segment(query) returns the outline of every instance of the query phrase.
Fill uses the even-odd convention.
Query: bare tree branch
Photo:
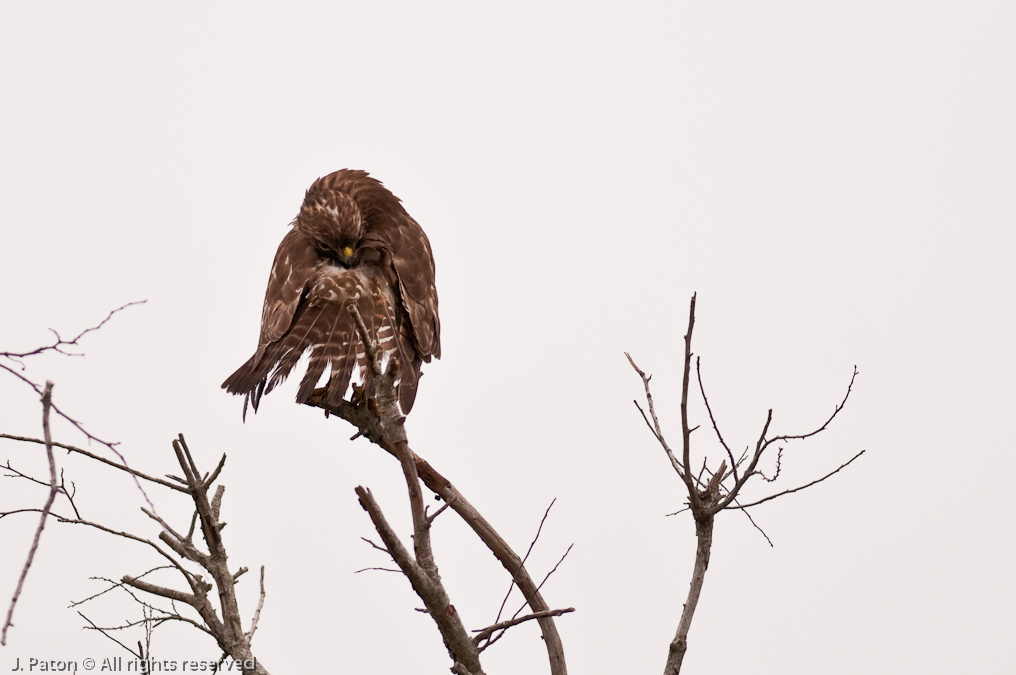
[[[53,441],[52,445],[84,456],[140,478],[180,492],[187,493],[186,488],[162,479],[150,476],[123,464],[117,463],[78,447]],[[13,435],[0,432],[0,437],[12,440],[45,445],[45,440]]]
[[[188,583],[194,583],[196,579],[193,574],[185,568],[172,556],[152,541],[127,532],[115,530],[94,522],[80,519],[58,518],[58,522],[83,525],[89,527],[117,536],[148,545],[153,548],[184,576]]]
[[[541,534],[543,525],[544,525],[551,509],[556,502],[555,497],[548,506],[540,522],[536,533],[528,548],[526,553],[522,560],[521,564],[524,566]],[[510,583],[508,592],[502,602],[495,620],[495,624],[499,623],[505,606],[510,596],[512,591],[515,587],[514,577]]]
[[[403,573],[401,569],[396,569],[380,567],[368,567],[366,568],[362,568],[354,571],[354,574],[357,574],[368,571],[375,571],[392,572],[401,574]]]
[[[773,543],[766,533],[755,521],[752,517],[749,511],[745,510],[743,512],[748,518],[752,525],[759,531],[769,544],[771,548],[774,546]],[[733,508],[739,508],[737,507],[730,507]]]
[[[226,654],[243,664],[244,675],[267,675],[267,670],[253,658],[250,646],[265,600],[263,567],[259,601],[248,632],[242,629],[235,593],[236,582],[247,568],[230,573],[221,533],[225,523],[218,520],[224,489],[220,484],[210,500],[208,491],[223,469],[225,454],[211,473],[201,474],[183,436],[173,442],[173,448],[184,477],[164,480],[131,468],[115,444],[97,437],[53,403],[51,381],[43,389],[23,374],[26,358],[49,352],[71,356],[82,355],[72,350],[86,334],[100,329],[118,312],[135,302],[112,311],[102,322],[67,340],[54,330],[54,343],[26,352],[0,352],[0,370],[7,371],[39,392],[42,398],[44,440],[4,434],[0,438],[45,445],[50,468],[49,496],[41,512],[40,522],[10,606],[0,639],[5,645],[7,629],[12,625],[13,612],[39,543],[46,519],[53,516],[63,523],[79,524],[151,547],[182,575],[190,591],[178,590],[143,579],[151,570],[136,577],[126,576],[89,600],[117,587],[122,588],[142,606],[143,619],[108,628],[99,626],[83,615],[92,628],[110,636],[109,631],[145,626],[147,649],[139,640],[137,656],[144,659],[149,653],[152,627],[170,621],[181,621],[196,627],[213,637]],[[141,510],[162,527],[159,538],[168,550],[151,540],[82,518],[74,502],[74,491],[67,488],[62,472],[57,476],[53,447],[60,447],[128,473],[141,493],[147,506]],[[188,495],[195,506],[188,534],[183,536],[159,515],[139,480],[146,480]],[[51,413],[63,418],[91,441],[102,445],[115,454],[119,461],[113,461],[77,447],[53,442],[50,427]],[[67,519],[51,511],[57,493],[64,493],[71,505],[76,517]],[[170,600],[173,611],[167,611],[140,599],[131,588]],[[196,562],[209,574],[213,584],[183,566],[184,559]],[[187,604],[199,614],[200,622],[176,613],[176,602]],[[200,527],[208,553],[198,549],[193,540],[195,527]],[[13,468],[8,461],[8,468],[14,476],[45,484]],[[214,589],[217,593],[220,617],[207,594]],[[0,513],[1,517],[30,509]]]
[[[756,470],[754,474],[760,476],[764,481],[772,483],[778,479],[781,472],[782,459],[783,455],[783,449],[781,446],[778,450],[776,465],[776,469],[772,478],[767,477],[761,470]]]
[[[545,576],[536,588],[537,592],[541,589],[553,573],[557,571],[561,564],[573,548],[574,544],[571,544],[551,570]],[[524,564],[539,537],[540,531],[552,505],[556,502],[556,497],[545,513],[537,533],[532,542],[523,562]],[[507,627],[501,629],[494,629],[495,631],[500,630],[498,634],[492,637],[488,636],[488,642],[479,649],[482,651],[496,642],[505,634]],[[536,612],[530,615],[534,619],[544,618],[559,615],[551,613],[546,613],[551,610]],[[525,603],[512,615],[511,621],[515,620],[525,608]],[[500,619],[501,613],[508,599],[507,594],[498,613],[498,622]],[[511,589],[508,590],[510,595]]]
[[[710,560],[714,519],[712,514],[702,515],[696,514],[695,521],[697,545],[692,578],[687,598],[675,636],[670,645],[664,675],[677,675],[680,670],[687,647],[687,638],[691,623],[700,597],[706,571]],[[705,491],[699,497],[698,505],[692,505],[693,513],[704,511],[707,506],[715,503],[718,499],[719,483],[725,469],[721,462],[721,467],[710,480]]]
[[[452,483],[418,454],[412,454],[419,476],[427,487],[436,494],[467,523],[512,576],[534,613],[547,611],[551,609],[539,592],[538,587],[522,563],[521,559],[490,524]],[[326,388],[313,391],[306,404],[324,410],[327,414],[339,417],[354,425],[364,437],[390,454],[397,457],[392,443],[388,440],[375,415],[362,406],[357,406],[344,400],[335,405],[328,403]],[[547,650],[552,675],[568,675],[562,642],[552,616],[537,618]]]
[[[107,632],[107,630],[99,627],[94,622],[81,612],[76,612],[86,621],[90,624],[92,629],[99,632],[118,644],[138,659],[142,658],[141,654],[134,651],[125,645]]]
[[[112,311],[105,319],[95,326],[84,330],[76,337],[69,341],[61,339],[58,333],[53,331],[57,338],[54,344],[23,353],[0,352],[0,357],[5,357],[19,363],[23,372],[24,366],[21,359],[48,351],[52,351],[69,356],[81,355],[65,352],[62,348],[67,346],[76,345],[78,340],[88,333],[99,330],[103,326],[118,312],[132,305],[141,304],[147,301],[130,302]],[[53,412],[66,420],[88,439],[105,446],[117,455],[125,468],[127,465],[125,458],[115,447],[118,443],[107,442],[93,435],[85,429],[82,424],[64,412],[51,401],[50,406]],[[0,368],[7,371],[30,386],[41,396],[43,392],[40,386],[13,368],[0,361]],[[135,481],[138,488],[148,500],[140,484]]]
[[[649,383],[652,376],[648,375],[637,366],[629,353],[625,352],[627,359],[643,381],[648,407],[653,420],[652,425],[639,404],[635,401],[636,406],[652,432],[665,451],[674,469],[684,481],[685,475],[684,467],[688,464],[683,464],[677,458],[665,440],[659,420],[656,414]]]
[[[570,544],[564,553],[555,565],[545,576],[537,587],[537,590],[541,589],[549,579],[552,574],[558,569],[573,548],[574,544]],[[497,635],[490,638],[488,642],[480,648],[481,652],[501,639],[507,631],[507,627],[504,627]],[[530,615],[533,618],[537,619],[544,618],[548,616],[557,616],[557,614],[548,614],[545,612],[538,612]],[[522,605],[512,616],[512,621],[519,617],[526,605]]]
[[[477,645],[483,640],[488,638],[496,631],[503,631],[513,626],[532,620],[550,616],[560,616],[567,613],[574,612],[576,608],[570,607],[570,608],[551,610],[537,613],[533,613],[494,624],[483,629],[473,630],[478,634],[472,638]],[[482,647],[481,651],[486,647]]]
[[[53,386],[52,381],[47,381],[41,397],[43,409],[42,422],[50,473],[50,490],[44,505],[28,556],[19,578],[15,591],[11,600],[0,637],[0,645],[6,645],[6,639],[8,628],[12,626],[12,621],[14,610],[23,588],[24,583],[35,556],[50,510],[59,490],[50,427],[50,411],[52,407],[51,398]]]
[[[10,515],[15,515],[21,513],[43,513],[43,508],[23,508],[21,509],[12,509],[14,510],[0,512],[0,519]],[[51,510],[47,516],[54,518],[62,522],[66,519]]]
[[[819,483],[834,475],[857,459],[867,451],[862,450],[849,460],[834,470],[820,478],[804,485],[777,493],[751,503],[727,507],[733,509],[746,509],[766,502],[774,499],[778,497],[800,491]]]
[[[441,581],[431,545],[430,530],[431,522],[426,513],[416,462],[408,444],[395,386],[398,377],[399,361],[395,358],[390,359],[386,370],[382,371],[379,351],[355,306],[349,305],[374,378],[374,400],[384,434],[392,444],[402,467],[409,495],[414,532],[414,556],[410,556],[388,523],[370,492],[362,487],[355,488],[361,504],[368,513],[386,547],[405,574],[439,629],[453,663],[460,664],[474,675],[483,675],[476,646],[470,638]]]
[[[716,512],[728,507],[734,500],[746,481],[752,475],[757,473],[756,468],[759,460],[766,449],[771,445],[780,441],[801,440],[814,436],[826,429],[829,425],[843,409],[848,399],[858,372],[855,366],[844,397],[827,420],[819,427],[813,431],[798,435],[780,435],[767,439],[766,435],[772,420],[772,409],[769,410],[766,422],[757,442],[755,451],[745,473],[721,502],[714,507]],[[773,498],[781,495],[774,495]]]
[[[128,589],[124,586],[122,582],[117,582],[105,577],[90,577],[91,580],[99,580],[107,582],[110,586],[103,590],[93,595],[78,601],[71,602],[68,608],[74,608],[84,604],[114,590],[122,589],[129,593],[139,603],[144,604]],[[170,566],[159,566],[146,571],[135,578],[142,578],[154,572],[169,569],[174,569]]]
[[[685,349],[684,370],[682,388],[682,396],[680,405],[682,429],[682,466],[690,467],[690,437],[691,431],[688,420],[688,396],[691,356],[691,343],[695,320],[696,293],[691,298],[687,331],[684,337]],[[689,494],[693,512],[700,503],[699,496],[687,472],[684,476],[682,476]]]
[[[219,484],[214,498],[209,501],[208,490],[224,464],[222,459],[216,470],[203,476],[198,469],[184,438],[181,434],[172,444],[184,476],[185,486],[182,491],[188,493],[196,511],[186,538],[154,512],[142,507],[142,511],[162,527],[158,538],[182,559],[194,561],[210,574],[214,583],[209,583],[185,568],[179,560],[153,541],[97,523],[81,519],[58,518],[60,522],[80,524],[152,547],[182,574],[191,592],[182,591],[149,582],[138,577],[124,576],[119,583],[147,593],[191,606],[201,618],[199,622],[174,612],[169,612],[144,602],[131,594],[142,606],[159,615],[150,614],[146,620],[128,623],[112,630],[145,624],[147,629],[150,624],[159,625],[167,621],[180,621],[194,626],[213,637],[226,654],[244,664],[243,671],[246,675],[267,675],[265,668],[252,657],[250,643],[264,604],[263,575],[259,602],[249,632],[245,633],[241,627],[235,592],[236,581],[247,569],[242,567],[234,574],[228,569],[227,556],[220,533],[224,525],[217,519],[224,488]],[[191,539],[196,526],[199,525],[209,553],[199,550]],[[213,589],[217,591],[221,620],[208,595]]]
[[[370,517],[382,540],[424,604],[428,613],[436,623],[454,663],[461,664],[475,675],[482,675],[483,671],[480,665],[476,645],[467,634],[461,619],[440,582],[432,577],[427,569],[411,556],[387,521],[369,489],[359,486],[355,490],[361,505]]]
[[[682,456],[679,462],[668,452],[672,464],[684,482],[688,495],[687,507],[670,515],[690,510],[695,521],[697,545],[691,584],[675,636],[671,643],[664,671],[665,675],[678,675],[687,649],[687,635],[701,592],[710,557],[715,515],[724,508],[741,509],[772,547],[772,542],[746,509],[776,497],[803,489],[824,480],[858,458],[863,451],[831,473],[802,487],[784,491],[750,504],[738,503],[738,494],[750,478],[757,475],[763,480],[773,482],[779,477],[782,465],[782,446],[777,454],[775,474],[770,479],[758,467],[760,459],[768,447],[781,441],[804,439],[823,431],[844,407],[857,374],[856,366],[843,400],[820,428],[805,434],[767,437],[773,418],[772,410],[768,411],[766,420],[752,452],[749,446],[736,461],[730,447],[721,433],[703,384],[700,360],[696,358],[696,372],[700,391],[717,438],[726,455],[715,472],[709,470],[707,457],[703,457],[702,468],[697,477],[690,473],[690,435],[697,427],[690,427],[688,413],[688,393],[692,358],[691,343],[695,320],[696,294],[691,299],[687,331],[685,337],[681,410],[682,436]],[[638,408],[659,442],[663,442],[649,387],[649,378],[634,363],[630,355],[625,354],[642,379],[649,409],[655,424],[650,424],[645,412]],[[723,483],[729,477],[733,477],[733,486]],[[742,473],[739,469],[744,461],[749,461]],[[703,486],[703,476],[709,476],[707,483]]]
[[[199,596],[195,593],[191,594],[150,583],[139,579],[125,576],[121,579],[123,583],[150,594],[185,603],[196,608],[199,603]],[[202,589],[211,590],[207,585],[202,585]],[[217,628],[217,625],[212,625],[213,629]]]
[[[728,492],[725,498],[712,507],[712,513],[714,514],[725,508],[735,499],[745,483],[755,473],[755,469],[766,447],[765,437],[772,421],[772,409],[768,409],[767,418],[760,435],[756,443],[756,447],[748,466],[745,472]]]
[[[446,503],[439,508],[434,513],[427,516],[428,522],[432,524],[437,517],[446,510],[450,506]]]
[[[700,358],[696,356],[696,373],[701,395],[705,404],[709,418],[719,441],[727,453],[735,483],[738,481],[737,469],[738,463],[734,460],[732,451],[724,440],[714,417],[708,398],[705,393],[701,375],[700,362]]]
[[[830,416],[821,426],[814,430],[800,435],[780,435],[768,440],[767,445],[786,440],[796,440],[805,439],[816,435],[825,430],[843,409],[852,392],[852,388],[858,374],[857,368],[855,364],[853,371],[846,393],[840,403],[835,407],[833,412]]]
[[[250,646],[259,621],[261,612],[263,607],[266,596],[264,582],[265,569],[262,564],[260,571],[260,586],[259,601],[251,622],[251,628],[246,635],[246,641],[249,647]]]
[[[19,353],[11,352],[0,352],[0,356],[17,361],[49,351],[53,351],[68,356],[84,356],[82,354],[63,351],[65,347],[78,346],[78,343],[86,334],[97,331],[103,327],[117,313],[133,305],[145,304],[148,300],[141,300],[127,303],[109,312],[106,318],[96,325],[83,330],[76,336],[69,340],[62,339],[57,331],[51,328],[49,329],[54,335],[56,339],[53,344],[37,348],[28,352]]]
[[[538,586],[538,590],[542,588],[544,584],[548,581],[550,577],[560,566],[573,548],[574,544],[570,544],[564,553],[555,565],[545,576]]]

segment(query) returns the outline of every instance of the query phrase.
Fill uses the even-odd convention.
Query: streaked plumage
[[[301,211],[278,248],[267,288],[257,352],[221,385],[232,394],[243,394],[256,410],[262,395],[269,392],[289,375],[305,352],[310,352],[307,370],[298,390],[297,402],[304,403],[316,387],[327,387],[328,402],[335,404],[343,397],[356,370],[360,371],[368,397],[374,392],[364,350],[348,307],[354,304],[383,353],[398,360],[400,365],[399,400],[404,414],[409,412],[415,399],[422,361],[440,357],[440,326],[434,264],[430,243],[419,224],[408,215],[398,198],[364,171],[341,170],[315,181],[307,192]]]

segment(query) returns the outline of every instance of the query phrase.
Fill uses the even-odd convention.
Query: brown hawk
[[[372,377],[350,307],[355,305],[383,358],[396,358],[399,365],[398,397],[403,413],[408,414],[415,400],[422,362],[440,356],[440,328],[433,256],[429,240],[418,223],[406,212],[399,199],[365,171],[344,169],[316,180],[308,190],[299,213],[276,253],[265,297],[258,348],[252,357],[221,385],[230,393],[245,395],[244,416],[249,401],[256,411],[261,397],[287,378],[305,352],[309,352],[308,368],[298,390],[297,403],[305,403],[316,387],[326,387],[328,403],[335,405],[344,397],[355,371],[359,371],[367,396],[372,395]]]

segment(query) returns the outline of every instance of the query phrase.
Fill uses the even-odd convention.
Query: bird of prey
[[[398,399],[403,413],[408,415],[416,396],[422,361],[440,358],[440,326],[434,264],[430,242],[419,224],[406,211],[398,198],[365,171],[344,169],[317,179],[308,190],[299,213],[278,248],[267,287],[258,346],[254,355],[221,385],[230,393],[245,395],[244,416],[250,402],[256,411],[261,398],[286,378],[306,352],[310,352],[306,372],[298,390],[297,403],[305,403],[316,388],[325,387],[328,404],[336,405],[345,395],[357,370],[366,396],[373,396],[373,380],[350,306],[357,309],[383,358],[399,361]]]

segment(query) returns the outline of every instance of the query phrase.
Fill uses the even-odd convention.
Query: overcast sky
[[[524,552],[551,500],[557,498],[528,567],[539,579],[575,544],[543,591],[550,605],[578,610],[557,620],[573,674],[660,673],[685,597],[694,555],[694,525],[682,507],[682,486],[632,404],[642,389],[623,352],[651,374],[665,433],[677,444],[682,343],[690,296],[699,293],[694,347],[722,432],[735,448],[754,442],[771,407],[774,433],[799,433],[819,426],[842,397],[855,364],[860,373],[845,411],[815,440],[786,446],[779,483],[756,486],[753,496],[809,482],[865,449],[864,457],[824,484],[753,510],[773,549],[740,512],[722,513],[685,665],[687,673],[1002,673],[1013,667],[1014,611],[1013,443],[1016,214],[1016,9],[1008,2],[786,2],[634,3],[220,3],[3,3],[0,12],[0,351],[23,351],[95,324],[116,306],[144,299],[82,342],[85,358],[34,358],[26,375],[55,381],[54,400],[98,436],[119,442],[132,465],[155,474],[174,473],[170,439],[183,432],[206,470],[225,452],[224,534],[233,568],[266,566],[267,599],[253,648],[271,673],[442,673],[450,666],[437,632],[402,576],[355,570],[389,563],[359,538],[376,536],[352,489],[365,484],[408,540],[409,511],[398,465],[341,421],[294,405],[295,387],[277,389],[243,425],[240,401],[218,387],[253,352],[271,259],[312,180],[342,167],[366,169],[397,194],[430,236],[436,260],[444,358],[428,365],[408,425],[411,444],[459,487],[517,549]],[[146,550],[69,525],[49,524],[0,661],[128,656],[66,607],[105,588],[89,577],[121,578],[159,564]],[[434,547],[443,578],[469,629],[492,624],[510,578],[450,511],[435,523]],[[155,538],[134,483],[59,453],[83,516]],[[538,628],[527,624],[484,653],[487,673],[548,673]],[[0,432],[40,436],[40,404],[28,386],[0,372]],[[37,520],[21,514],[0,520],[0,595],[5,609]],[[220,653],[206,636],[178,626],[155,632],[154,657],[215,660]],[[139,617],[122,592],[78,608],[107,626]],[[0,460],[44,477],[40,448],[1,441]],[[5,477],[0,508],[42,504],[45,490]],[[691,409],[695,454],[720,458],[698,395]],[[174,494],[148,489],[160,513],[185,528],[188,506]],[[257,600],[255,572],[238,586],[246,618]],[[58,423],[56,440],[84,445],[81,435]]]

